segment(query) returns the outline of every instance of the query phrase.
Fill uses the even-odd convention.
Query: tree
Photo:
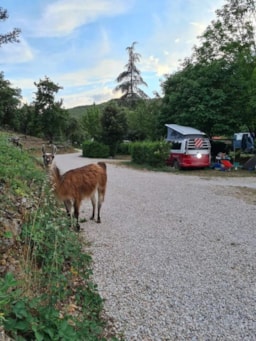
[[[102,115],[101,119],[102,131],[102,142],[110,147],[110,155],[115,156],[117,149],[119,143],[122,142],[126,135],[127,131],[127,123],[126,116],[123,110],[121,109],[115,104],[109,103],[105,108]]]
[[[125,94],[120,99],[131,99],[133,100],[139,98],[149,98],[138,86],[143,85],[147,86],[147,84],[143,79],[139,70],[136,66],[136,63],[140,61],[140,54],[135,52],[135,46],[136,42],[133,42],[132,45],[126,48],[128,52],[129,57],[128,62],[125,66],[126,70],[119,75],[116,80],[120,85],[116,86],[115,91],[120,91]]]
[[[255,33],[254,29],[255,11],[255,0],[226,0],[226,4],[220,9],[216,11],[217,19],[212,21],[211,23],[200,37],[201,45],[198,47],[194,46],[194,52],[191,59],[201,62],[207,62],[218,59],[223,58],[229,61],[233,61],[242,55],[244,56],[246,61],[256,54]]]
[[[17,123],[18,125],[17,119],[16,117],[18,108],[20,103],[21,93],[20,89],[15,89],[11,87],[11,83],[7,80],[4,79],[4,75],[1,71],[0,76],[0,124],[3,125],[7,125],[11,127],[12,128],[17,128]]]
[[[250,131],[255,131],[256,79],[255,75],[256,65],[255,35],[253,18],[255,13],[255,0],[227,0],[222,9],[216,11],[217,19],[212,21],[200,38],[201,46],[195,46],[191,57],[185,59],[179,72],[169,76],[163,84],[165,95],[163,101],[163,108],[160,122],[164,128],[164,123],[176,123],[194,126],[210,134],[232,134],[243,125],[247,126]]]
[[[243,124],[252,132],[256,133],[255,110],[255,96],[256,80],[254,75],[256,66],[256,47],[255,24],[255,15],[256,9],[255,0],[227,0],[225,5],[220,9],[216,11],[217,19],[212,21],[200,38],[201,46],[194,48],[193,59],[200,63],[205,63],[220,59],[225,59],[232,66],[235,71],[231,80],[234,87],[240,90],[236,97],[233,98],[235,104],[233,107],[234,113],[240,108],[240,115],[243,120]]]
[[[192,126],[205,132],[210,136],[221,134],[232,134],[234,129],[238,129],[241,124],[241,115],[240,108],[236,108],[236,99],[239,94],[239,90],[233,86],[233,76],[236,70],[221,59],[207,64],[191,64],[182,70],[169,77],[163,85],[165,93],[160,121],[163,130],[165,123],[174,123],[184,125]]]
[[[158,140],[159,137],[157,129],[157,124],[160,108],[161,102],[161,98],[153,98],[155,99],[150,99],[146,101],[144,100],[137,101],[136,107],[131,110],[127,110],[128,131],[127,138],[133,141],[141,141],[146,139],[151,140]]]
[[[101,134],[101,124],[100,119],[101,113],[100,111],[95,104],[93,106],[88,108],[85,113],[81,118],[81,124],[84,131],[87,139],[91,139],[99,141]]]
[[[16,28],[15,27],[12,31],[5,34],[0,34],[0,47],[4,44],[16,42],[19,42],[19,40],[18,38],[21,31],[20,29]],[[8,20],[8,14],[7,10],[0,7],[0,21],[5,21],[7,18]]]
[[[36,119],[37,133],[42,135],[46,137],[50,140],[52,140],[57,136],[62,136],[68,123],[69,115],[68,111],[62,108],[62,100],[58,101],[55,100],[55,96],[62,87],[57,84],[53,82],[47,77],[44,79],[39,81],[38,83],[34,83],[37,88],[36,97],[34,103]]]

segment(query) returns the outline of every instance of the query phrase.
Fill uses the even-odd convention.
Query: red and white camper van
[[[170,155],[167,161],[167,164],[174,167],[178,169],[187,168],[205,168],[210,166],[211,162],[211,146],[210,141],[204,132],[191,127],[183,126],[175,124],[164,124],[167,128],[167,139],[165,139],[171,143]]]

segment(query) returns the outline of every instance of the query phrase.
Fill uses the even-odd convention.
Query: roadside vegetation
[[[84,252],[85,244],[84,239],[71,229],[70,223],[60,205],[55,199],[49,186],[47,174],[29,153],[14,146],[8,142],[8,135],[0,132],[0,159],[1,165],[0,172],[1,212],[0,247],[1,251],[0,258],[0,331],[5,333],[14,340],[87,340],[117,340],[107,329],[107,323],[102,316],[103,302],[97,291],[97,286],[91,281],[92,271],[91,256]]]

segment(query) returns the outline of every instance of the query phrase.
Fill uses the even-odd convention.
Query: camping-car
[[[166,164],[178,169],[187,168],[205,168],[210,166],[211,162],[211,146],[210,141],[206,134],[201,131],[191,127],[174,124],[164,124],[167,128],[167,136],[166,140],[170,142],[171,144],[170,154]]]

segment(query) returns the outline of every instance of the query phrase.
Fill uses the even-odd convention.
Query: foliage
[[[130,150],[131,142],[123,142],[119,144],[118,147],[117,153],[121,155],[130,155]]]
[[[164,96],[164,103],[159,122],[159,126],[163,127],[165,123],[173,123],[189,125],[204,131],[211,136],[216,134],[223,135],[229,135],[240,130],[239,127],[245,124],[249,131],[255,132],[256,128],[255,107],[255,99],[256,79],[254,75],[256,66],[255,49],[255,36],[254,27],[255,1],[249,0],[229,0],[221,9],[216,11],[217,19],[210,24],[200,38],[201,46],[195,48],[191,57],[184,60],[181,70],[169,76],[163,84]]]
[[[21,30],[17,28],[14,28],[13,30],[5,34],[0,34],[0,47],[4,44],[16,42],[19,42],[19,37]],[[5,21],[7,18],[8,20],[8,14],[7,10],[0,7],[0,21]]]
[[[254,26],[255,4],[255,0],[228,0],[222,8],[216,11],[217,18],[210,23],[204,32],[199,38],[202,44],[199,47],[195,46],[192,58],[202,63],[224,58],[230,62],[234,61],[242,54],[245,58],[245,63],[248,57],[255,56],[255,35]]]
[[[119,143],[122,142],[126,135],[127,131],[127,121],[125,113],[121,108],[114,104],[110,104],[109,106],[105,107],[101,118],[102,130],[102,134],[101,141],[105,144],[109,146],[111,156],[115,156],[117,149]]]
[[[16,115],[18,111],[19,101],[21,96],[20,93],[20,89],[14,89],[9,81],[4,79],[4,75],[1,71],[0,76],[0,125],[2,126],[6,125],[15,128],[17,127],[17,120]]]
[[[149,99],[145,100],[138,100],[136,107],[132,110],[126,111],[128,125],[128,129],[127,138],[132,141],[153,140],[157,140],[161,137],[157,129],[158,125],[158,120],[160,109],[161,103],[161,99]]]
[[[70,221],[60,208],[53,195],[44,172],[35,166],[32,158],[26,153],[8,143],[6,134],[1,134],[0,145],[1,150],[0,159],[2,167],[0,171],[1,194],[5,207],[0,206],[2,215],[8,206],[8,215],[11,211],[11,197],[14,201],[13,205],[16,212],[18,199],[22,197],[26,203],[32,203],[26,206],[22,222],[22,232],[15,244],[15,256],[19,261],[18,267],[0,278],[0,323],[11,338],[17,340],[89,340],[106,340],[102,335],[105,323],[100,317],[102,306],[102,300],[91,280],[92,271],[91,266],[91,257],[84,252],[84,241],[70,227]]]
[[[209,136],[226,134],[228,135],[233,134],[234,130],[239,129],[242,122],[241,108],[235,106],[236,100],[239,96],[239,91],[238,87],[234,86],[234,79],[237,71],[234,66],[228,65],[223,59],[206,64],[189,64],[182,70],[169,77],[163,85],[165,93],[160,121],[159,122],[163,127],[165,123],[173,123],[190,126],[194,127],[207,133]]]
[[[168,142],[162,141],[150,142],[152,141],[145,141],[143,142],[135,142],[131,144],[130,149],[131,153],[132,161],[138,164],[147,164],[154,167],[164,166],[169,155],[170,151],[170,146]]]
[[[109,146],[106,145],[96,141],[85,141],[82,146],[82,153],[84,157],[101,158],[108,158],[109,156]]]
[[[55,96],[62,87],[61,87],[53,82],[46,76],[45,79],[41,80],[37,83],[34,83],[37,88],[36,97],[34,103],[35,117],[35,121],[38,127],[45,137],[49,139],[49,140],[53,140],[55,136],[61,136],[62,131],[66,129],[69,116],[68,111],[62,108],[62,100],[58,101],[55,100]]]
[[[86,109],[85,113],[82,116],[80,120],[81,126],[82,126],[85,133],[86,140],[87,139],[92,139],[99,140],[102,132],[100,117],[101,119],[101,112],[99,108],[94,104],[94,105]]]
[[[147,86],[146,82],[142,78],[139,70],[135,64],[140,61],[140,54],[135,52],[135,46],[136,42],[133,42],[132,45],[126,48],[128,52],[129,57],[128,62],[125,66],[126,70],[119,75],[116,80],[120,85],[116,86],[115,91],[121,91],[123,94],[122,99],[126,99],[149,98],[138,86],[143,85]]]

